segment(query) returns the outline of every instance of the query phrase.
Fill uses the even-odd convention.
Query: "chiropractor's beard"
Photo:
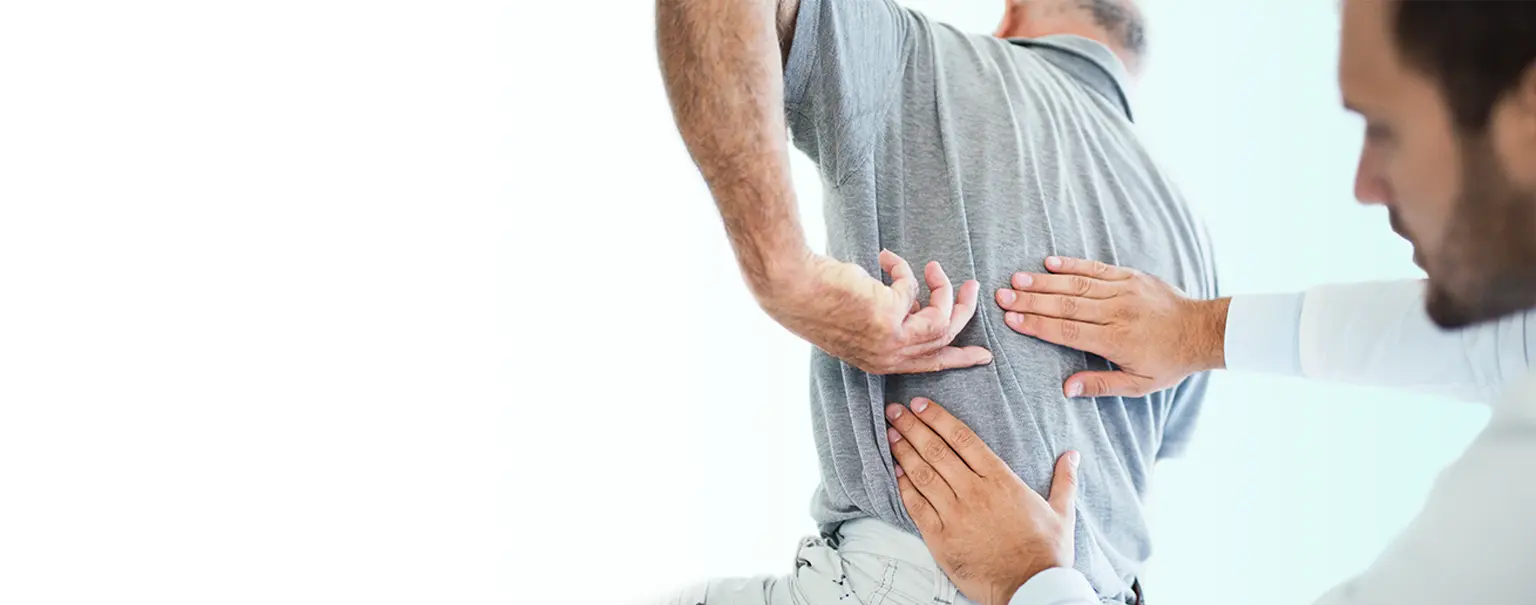
[[[1440,248],[1421,260],[1429,276],[1427,305],[1429,317],[1442,328],[1458,328],[1536,307],[1536,191],[1522,190],[1504,170],[1486,136],[1471,136],[1462,139],[1462,190],[1456,201]]]

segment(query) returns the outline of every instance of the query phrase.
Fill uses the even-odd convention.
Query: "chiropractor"
[[[1067,395],[1132,394],[1166,387],[1189,373],[1227,366],[1432,391],[1493,403],[1491,422],[1456,462],[1443,471],[1421,512],[1370,568],[1322,597],[1323,605],[1530,603],[1530,573],[1536,569],[1536,485],[1526,480],[1536,464],[1536,385],[1526,353],[1536,306],[1536,2],[1441,2],[1390,0],[1344,0],[1339,80],[1345,103],[1368,123],[1355,186],[1359,200],[1388,206],[1394,229],[1410,240],[1429,281],[1325,287],[1297,295],[1192,302],[1152,277],[1130,270],[1077,259],[1047,259],[1048,274],[1015,276],[1013,288],[997,294],[1011,327],[1025,334],[1104,355],[1120,371],[1074,375],[1065,384]],[[1071,564],[1076,455],[1062,455],[1047,501],[1021,482],[960,422],[935,403],[918,398],[911,406],[891,405],[886,414],[902,438],[893,442],[903,500],[936,559],[966,595],[986,605],[1087,605],[1101,602]]]

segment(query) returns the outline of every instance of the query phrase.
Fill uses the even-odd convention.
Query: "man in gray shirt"
[[[664,77],[682,135],[718,203],[744,276],[763,308],[785,326],[818,346],[812,364],[812,416],[822,475],[811,509],[826,539],[802,540],[798,570],[788,578],[716,582],[691,592],[690,603],[828,602],[930,600],[909,578],[936,575],[931,561],[907,561],[901,532],[917,532],[900,501],[885,420],[886,403],[924,397],[940,402],[968,425],[1029,485],[1047,485],[1059,453],[1070,449],[1082,452],[1075,563],[1102,596],[1117,602],[1136,602],[1136,580],[1151,552],[1142,506],[1155,461],[1178,453],[1188,443],[1206,382],[1202,374],[1148,397],[1072,401],[1059,385],[1068,374],[1112,369],[1099,358],[1013,333],[1022,317],[984,303],[976,317],[978,282],[991,291],[1008,286],[1015,273],[1054,255],[1091,258],[1144,271],[1199,297],[1216,296],[1212,257],[1201,226],[1140,144],[1132,129],[1128,70],[1142,51],[1140,16],[1128,0],[1028,0],[1010,3],[997,38],[966,34],[886,0],[658,0],[658,36]],[[806,250],[788,177],[785,125],[822,174],[829,248],[825,257]],[[915,305],[917,277],[899,256],[937,262],[924,269],[931,305]],[[873,565],[848,559],[853,539],[862,540],[859,552],[879,551]],[[884,269],[894,278],[890,286],[872,277]],[[956,297],[948,276],[965,280]]]

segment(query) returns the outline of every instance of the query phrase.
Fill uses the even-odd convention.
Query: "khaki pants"
[[[801,540],[797,552],[794,572],[786,576],[766,576],[713,580],[693,586],[672,597],[661,601],[661,605],[975,605],[973,601],[960,594],[944,573],[939,571],[929,551],[919,538],[877,520],[866,518],[843,523],[830,538],[810,537]],[[1139,581],[1134,587],[1138,595],[1132,605],[1141,605]]]
[[[810,537],[800,540],[793,573],[786,576],[765,576],[714,580],[691,587],[663,603],[670,605],[971,605],[938,568],[920,539],[874,519],[859,519],[842,524],[830,538]]]

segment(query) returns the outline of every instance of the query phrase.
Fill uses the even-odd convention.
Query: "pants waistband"
[[[844,522],[836,528],[834,539],[839,550],[851,552],[867,552],[887,557],[929,570],[937,581],[936,592],[949,592],[949,596],[953,597],[953,586],[940,568],[921,538],[877,519],[867,517]],[[1132,584],[1133,594],[1127,599],[1128,605],[1145,605],[1142,589],[1138,577]]]

